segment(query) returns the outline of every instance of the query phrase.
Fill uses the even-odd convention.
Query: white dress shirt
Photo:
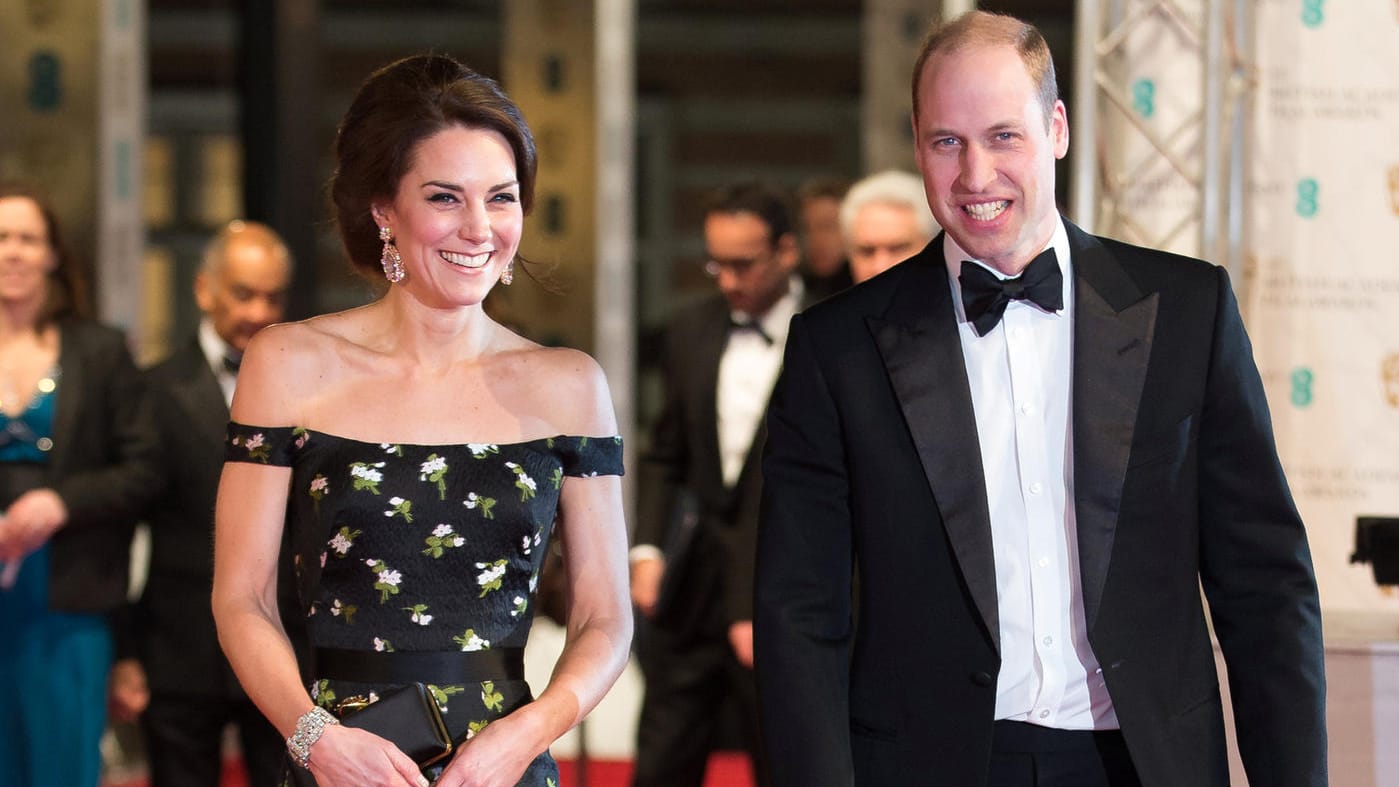
[[[717,425],[722,474],[725,485],[732,487],[737,481],[750,450],[755,433],[767,407],[781,364],[790,321],[799,309],[803,286],[799,277],[790,277],[787,293],[762,315],[756,317],[735,311],[730,317],[737,325],[753,321],[762,331],[731,329],[720,361],[716,395]]]
[[[225,367],[224,360],[226,356],[240,357],[217,333],[207,317],[201,320],[198,330],[198,342],[223,392],[226,404],[231,407],[236,381],[236,375]]]
[[[967,254],[947,235],[943,244],[975,415],[989,505],[998,598],[1001,659],[994,718],[1071,730],[1112,729],[1119,727],[1100,669],[1087,639],[1080,575],[1074,500],[1071,392],[1074,306],[1072,264],[1066,232],[1061,219],[1050,242],[1063,273],[1063,311],[1053,314],[1026,300],[1011,300],[1001,321],[985,336],[978,336],[963,309],[958,277]],[[1001,280],[1008,277],[983,265]]]

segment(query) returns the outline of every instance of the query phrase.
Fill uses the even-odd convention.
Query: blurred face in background
[[[828,277],[838,272],[843,260],[844,248],[840,232],[839,215],[840,200],[835,197],[815,197],[802,201],[799,213],[804,250],[803,254],[805,267],[810,273],[819,277]]]
[[[932,239],[924,233],[913,210],[909,205],[890,202],[872,202],[860,207],[852,223],[849,244],[849,259],[852,278],[857,283],[867,280],[917,253]]]
[[[717,282],[731,309],[755,317],[760,317],[787,292],[790,277],[797,265],[799,255],[795,238],[788,233],[773,241],[768,225],[754,213],[744,212],[733,213],[715,212],[705,217],[704,234],[709,260],[705,269]]]
[[[47,295],[48,277],[57,266],[58,260],[50,241],[49,228],[38,205],[29,198],[16,196],[0,199],[0,305],[40,307]]]
[[[223,259],[199,274],[195,281],[196,299],[201,310],[211,321],[215,332],[234,350],[241,353],[258,330],[283,319],[291,273],[288,253],[281,241],[267,229],[249,223],[244,229],[230,233],[224,247]]]

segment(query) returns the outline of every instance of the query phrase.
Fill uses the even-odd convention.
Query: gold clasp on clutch
[[[368,695],[354,695],[341,700],[335,705],[335,709],[337,717],[342,717],[347,714],[361,710],[377,701],[380,698],[372,692]]]

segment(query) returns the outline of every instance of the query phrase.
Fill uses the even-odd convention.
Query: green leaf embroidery
[[[411,511],[412,504],[410,500],[395,496],[388,501],[392,508],[384,512],[385,516],[390,518],[396,515],[402,516],[406,523],[410,523],[414,520]]]
[[[429,625],[434,616],[425,613],[430,606],[426,604],[417,604],[410,607],[403,607],[402,609],[411,613],[410,619],[414,623],[424,626]]]
[[[488,720],[470,721],[468,727],[467,739],[470,740],[477,734],[488,726],[489,722]]]
[[[444,688],[428,683],[427,687],[439,709],[444,714],[448,712],[448,700],[451,695],[462,693],[465,689],[460,686],[448,686]]]
[[[489,710],[493,710],[499,712],[503,712],[503,695],[495,689],[493,681],[484,681],[481,685],[481,697],[484,707]]]
[[[559,490],[563,481],[563,471],[561,467],[554,469],[551,479],[554,490]]]
[[[473,492],[468,494],[467,499],[462,503],[469,509],[473,509],[480,508],[483,518],[488,519],[495,519],[492,510],[497,501],[493,498],[480,496]]]
[[[442,557],[446,549],[460,547],[465,544],[465,539],[454,531],[451,525],[446,523],[440,523],[425,540],[427,548],[422,550],[423,554],[431,556],[435,559]]]
[[[490,642],[479,637],[472,628],[467,628],[461,636],[452,637],[461,647],[462,651],[467,652],[489,650],[490,646]]]

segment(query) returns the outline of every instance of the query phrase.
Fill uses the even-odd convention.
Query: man
[[[221,776],[223,730],[228,723],[237,724],[249,785],[272,785],[279,777],[285,742],[243,693],[219,647],[211,611],[213,506],[223,462],[224,435],[241,355],[255,332],[282,319],[292,265],[288,250],[273,230],[259,223],[235,221],[223,228],[208,244],[193,289],[203,318],[195,338],[147,373],[151,394],[159,415],[160,437],[166,453],[167,494],[150,517],[151,545],[150,572],[136,613],[135,630],[139,660],[149,688],[149,703],[141,715],[153,787],[218,786]],[[121,663],[114,684],[122,684],[136,663]],[[300,631],[294,619],[286,620],[290,633]],[[288,576],[280,586],[290,595],[292,584]],[[284,598],[283,610],[295,607]]]
[[[763,438],[762,419],[780,364],[789,320],[802,304],[803,285],[795,273],[800,255],[783,196],[759,184],[741,184],[720,192],[705,208],[704,237],[710,259],[705,270],[716,279],[721,292],[676,315],[667,336],[666,401],[640,469],[638,524],[632,563],[633,600],[649,622],[639,637],[646,692],[639,722],[635,787],[699,787],[720,726],[719,721],[726,699],[737,698],[750,752],[757,754],[756,704],[752,679],[752,581],[760,481],[758,461]],[[763,769],[754,757],[761,784]]]
[[[867,177],[854,184],[841,202],[839,216],[841,231],[854,283],[861,283],[919,252],[938,231],[938,226],[928,206],[921,182],[916,176],[899,170],[887,170]]]
[[[852,282],[850,268],[846,259],[839,218],[840,203],[849,186],[848,181],[829,177],[815,177],[804,182],[797,188],[798,210],[802,251],[802,278],[810,300],[819,300],[848,287]]]
[[[1229,783],[1222,710],[1201,588],[1227,665],[1238,738],[1250,784],[1280,787],[1326,785],[1324,683],[1319,607],[1306,539],[1277,457],[1262,386],[1225,272],[1205,263],[1090,236],[1060,218],[1054,203],[1054,162],[1068,151],[1068,124],[1045,41],[1033,28],[1009,17],[972,11],[929,35],[914,72],[914,149],[929,203],[944,232],[917,257],[796,317],[769,417],[755,625],[763,730],[777,785],[870,785],[1223,787]],[[852,624],[851,571],[859,574],[858,611]]]

